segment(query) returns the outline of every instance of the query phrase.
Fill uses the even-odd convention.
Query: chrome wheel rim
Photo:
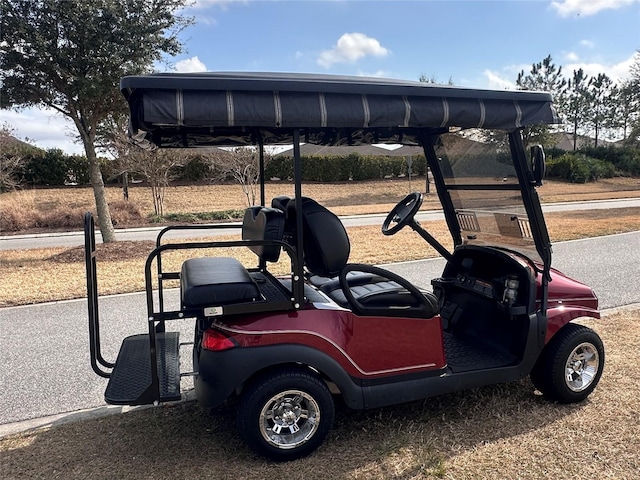
[[[265,404],[260,414],[260,431],[264,439],[270,444],[280,449],[293,449],[307,442],[317,432],[320,422],[320,410],[317,402],[308,394],[299,390],[288,390],[272,396]]]
[[[596,347],[590,343],[586,342],[580,344],[572,351],[567,360],[565,367],[565,381],[569,389],[574,392],[581,392],[588,388],[593,382],[599,370],[599,355]]]

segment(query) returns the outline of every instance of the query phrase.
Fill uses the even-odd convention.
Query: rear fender
[[[600,312],[597,310],[585,307],[569,306],[558,306],[560,307],[549,308],[547,311],[547,326],[545,342],[546,343],[565,325],[576,318],[585,317],[589,317],[597,319],[601,318]]]

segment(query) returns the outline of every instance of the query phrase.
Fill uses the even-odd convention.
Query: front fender
[[[565,325],[576,318],[585,317],[591,317],[597,319],[601,318],[600,311],[586,307],[568,306],[559,306],[547,309],[547,327],[545,340],[545,344]]]

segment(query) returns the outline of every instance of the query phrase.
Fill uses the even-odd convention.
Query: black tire
[[[276,461],[286,461],[296,459],[310,454],[321,445],[332,427],[334,416],[334,404],[331,394],[323,381],[309,372],[298,370],[286,370],[264,376],[250,385],[241,397],[237,412],[237,424],[240,436],[254,452]]]
[[[604,346],[599,336],[591,329],[581,325],[569,323],[556,333],[544,349],[530,376],[535,387],[543,393],[547,399],[564,403],[575,403],[584,400],[596,387],[602,374],[605,360]]]

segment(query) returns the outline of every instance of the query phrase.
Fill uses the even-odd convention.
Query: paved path
[[[72,247],[84,245],[83,232],[64,232],[30,235],[0,236],[0,250],[60,247]],[[640,198],[576,202],[554,203],[543,204],[543,211],[547,213],[551,212],[619,208],[640,207]],[[163,227],[147,227],[145,228],[119,229],[115,231],[117,239],[130,241],[149,240],[155,241],[157,235]],[[346,216],[340,217],[345,226],[381,225],[387,214],[371,214],[367,215]],[[164,238],[171,239],[203,236],[202,231],[192,230],[173,231]],[[424,211],[415,216],[418,221],[440,220],[444,218],[441,211]],[[235,228],[223,229],[206,232],[210,236],[234,234],[239,231]],[[231,222],[216,225],[239,226],[239,222]],[[97,243],[102,241],[98,230],[96,234]]]
[[[89,365],[86,300],[62,302],[0,309],[0,434],[8,428],[10,423],[89,408],[104,407],[103,394],[107,380],[95,376]],[[574,278],[592,286],[599,296],[601,308],[611,308],[640,302],[640,231],[624,234],[560,243],[554,245],[554,266]],[[146,310],[144,294],[127,294],[100,298],[100,309],[104,355],[107,360],[115,359],[121,341],[125,336],[145,331],[146,325]],[[387,267],[419,285],[430,288],[430,279],[441,275],[444,262],[438,258],[392,265]],[[188,341],[193,333],[192,320],[172,324],[176,330],[181,330],[181,341]],[[168,291],[168,308],[177,308],[177,291]],[[184,364],[190,365],[188,348],[184,348]],[[184,379],[183,388],[190,388],[191,379]]]

